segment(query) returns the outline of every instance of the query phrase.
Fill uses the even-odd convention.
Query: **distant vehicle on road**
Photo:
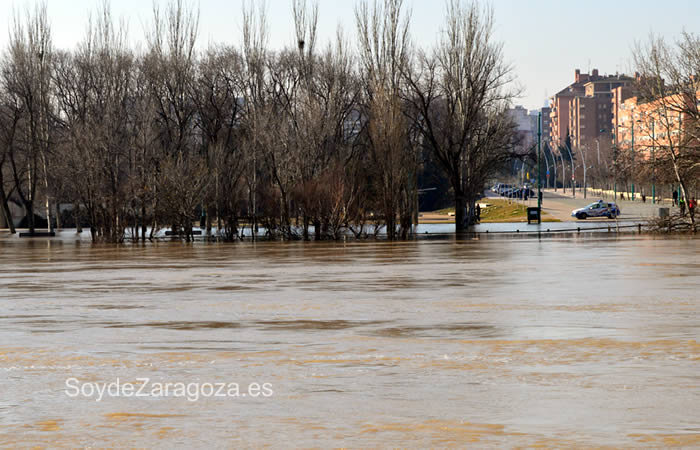
[[[525,187],[521,188],[513,189],[510,193],[511,198],[512,197],[519,198],[524,198],[525,196],[530,197],[530,198],[535,196],[535,192],[531,189],[528,187]]]
[[[608,203],[601,200],[585,207],[573,210],[571,216],[580,220],[584,220],[589,217],[606,217],[610,219],[613,219],[620,215],[620,208],[614,203]]]
[[[498,190],[499,195],[507,197],[511,196],[512,191],[516,188],[509,186],[505,186],[501,188]]]
[[[497,183],[492,189],[494,192],[500,195],[504,195],[504,192],[513,189],[513,186],[507,184],[501,183]]]

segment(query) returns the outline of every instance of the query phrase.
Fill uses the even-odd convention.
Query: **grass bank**
[[[527,206],[519,203],[501,199],[486,198],[479,201],[480,204],[488,204],[489,206],[481,209],[481,223],[527,222]],[[449,215],[454,213],[454,208],[447,208],[429,213],[424,213],[421,222],[424,223],[454,223],[454,216]],[[550,216],[543,211],[542,216],[542,222],[560,222],[560,220]]]

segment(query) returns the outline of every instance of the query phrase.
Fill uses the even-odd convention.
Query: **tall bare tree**
[[[668,43],[661,37],[651,35],[647,43],[638,43],[633,50],[634,61],[640,76],[636,84],[639,94],[639,103],[645,106],[646,114],[640,115],[639,119],[656,151],[655,157],[660,162],[658,169],[663,169],[664,161],[669,162],[673,177],[680,186],[682,198],[689,199],[689,183],[700,178],[700,36],[685,31],[680,40],[673,45]],[[656,133],[650,133],[652,120],[654,122]],[[691,215],[693,225],[695,220]]]
[[[316,195],[312,196],[301,195],[299,202],[305,206],[305,217],[313,217],[316,239],[324,237],[338,239],[341,231],[353,218],[353,211],[357,211],[361,190],[356,171],[360,159],[354,151],[354,142],[360,128],[357,118],[357,100],[360,94],[360,84],[354,69],[354,62],[341,31],[338,30],[335,46],[330,46],[317,57],[312,80],[303,104],[304,141],[306,145],[305,163],[302,170],[303,192],[310,186]]]
[[[163,11],[154,4],[152,26],[147,35],[147,53],[144,58],[143,66],[150,84],[152,96],[156,104],[156,119],[159,132],[158,141],[162,153],[157,180],[163,182],[163,186],[157,186],[157,196],[164,201],[158,211],[163,220],[171,224],[174,232],[181,230],[186,238],[191,238],[195,217],[195,208],[203,206],[206,190],[211,180],[206,172],[206,157],[201,151],[201,136],[197,135],[196,122],[197,110],[195,101],[190,94],[196,78],[197,55],[195,48],[198,32],[198,12],[186,4],[184,0],[171,0]]]
[[[0,205],[2,214],[12,234],[16,232],[11,211],[9,207],[9,198],[14,189],[10,183],[6,183],[5,171],[10,174],[10,165],[7,164],[9,156],[13,154],[13,147],[19,144],[17,143],[21,114],[21,107],[9,96],[0,94]]]
[[[431,53],[420,53],[416,66],[406,75],[411,88],[409,100],[413,105],[412,118],[424,145],[430,149],[448,176],[453,190],[455,205],[456,228],[459,232],[474,222],[475,203],[479,198],[488,179],[511,156],[508,151],[512,138],[512,125],[504,111],[516,94],[509,86],[513,80],[512,67],[504,61],[502,45],[494,39],[493,10],[475,3],[465,3],[460,0],[450,0],[447,4],[445,29],[439,42]]]
[[[403,0],[384,0],[371,6],[364,0],[357,5],[355,12],[359,41],[359,58],[365,94],[361,100],[364,117],[366,142],[373,163],[379,212],[384,220],[388,238],[405,237],[410,230],[413,213],[416,186],[417,154],[410,141],[404,105],[402,101],[403,77],[411,56],[411,48],[409,30],[410,14],[403,10]],[[397,231],[397,218],[400,226]]]
[[[264,148],[265,121],[269,119],[273,120],[272,115],[268,114],[269,79],[267,75],[268,37],[266,2],[262,1],[257,2],[257,12],[252,1],[248,4],[244,4],[242,9],[243,25],[242,42],[243,72],[239,88],[244,94],[243,99],[242,132],[241,141],[243,151],[250,164],[247,165],[245,179],[249,193],[248,197],[249,213],[253,239],[256,239],[260,208],[263,190],[259,175],[260,161]]]
[[[74,55],[62,54],[56,63],[56,95],[61,108],[60,116],[64,126],[64,154],[60,159],[72,192],[78,195],[89,216],[93,240],[102,240],[113,242],[123,242],[128,216],[135,214],[129,203],[134,195],[130,176],[134,169],[132,116],[134,109],[132,102],[136,67],[135,58],[127,43],[127,30],[124,24],[118,25],[112,18],[109,3],[105,1],[98,8],[94,17],[90,22],[86,36]]]
[[[213,212],[218,221],[217,228],[226,240],[234,240],[238,235],[238,223],[245,197],[243,190],[243,181],[247,162],[242,149],[240,134],[243,94],[242,90],[243,64],[242,55],[232,47],[211,47],[199,63],[198,75],[191,94],[197,105],[198,125],[202,135],[202,141],[209,171],[208,176],[213,178],[214,182],[209,184],[209,203],[214,203],[207,213],[207,226],[211,228],[211,213]]]
[[[35,231],[35,205],[39,192],[39,188],[43,188],[46,202],[47,219],[50,223],[49,209],[48,160],[52,147],[54,114],[51,93],[52,79],[51,75],[53,52],[50,27],[45,3],[36,3],[34,10],[27,8],[23,17],[19,12],[15,15],[10,34],[9,48],[3,61],[2,80],[3,88],[11,98],[11,102],[19,106],[22,113],[17,143],[9,148],[8,158],[16,193],[26,210],[28,226],[31,232]]]

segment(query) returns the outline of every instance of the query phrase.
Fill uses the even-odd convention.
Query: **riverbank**
[[[579,220],[571,216],[572,211],[602,199],[608,202],[615,202],[622,212],[617,220],[639,222],[645,222],[659,216],[659,208],[668,208],[671,213],[678,211],[678,207],[673,207],[670,202],[653,204],[649,198],[646,203],[639,200],[632,201],[628,200],[614,200],[610,197],[594,196],[589,192],[585,199],[582,192],[578,190],[574,195],[569,188],[565,193],[560,189],[555,192],[553,189],[544,189],[543,194],[542,211],[552,217],[567,222],[575,222],[579,223],[595,221],[600,222],[616,222],[605,217],[597,218],[589,218],[584,221]],[[517,199],[510,200],[526,206],[537,206],[537,197],[525,201]],[[499,198],[496,194],[490,193],[489,195]]]
[[[484,224],[489,223],[520,223],[527,222],[527,207],[530,206],[521,202],[495,197],[487,197],[482,199],[478,202],[481,209],[481,218],[480,223]],[[419,224],[455,223],[454,212],[454,208],[447,208],[442,210],[430,212],[420,213],[419,220]],[[561,222],[559,218],[553,217],[547,212],[543,210],[542,222]]]

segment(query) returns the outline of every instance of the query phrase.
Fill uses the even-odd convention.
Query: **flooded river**
[[[181,244],[96,246],[81,241],[0,239],[0,446],[239,447],[243,446],[304,447],[582,446],[595,445],[654,447],[670,445],[700,446],[700,239],[593,234],[579,236],[422,240],[407,242]],[[139,397],[124,386],[143,390]]]

